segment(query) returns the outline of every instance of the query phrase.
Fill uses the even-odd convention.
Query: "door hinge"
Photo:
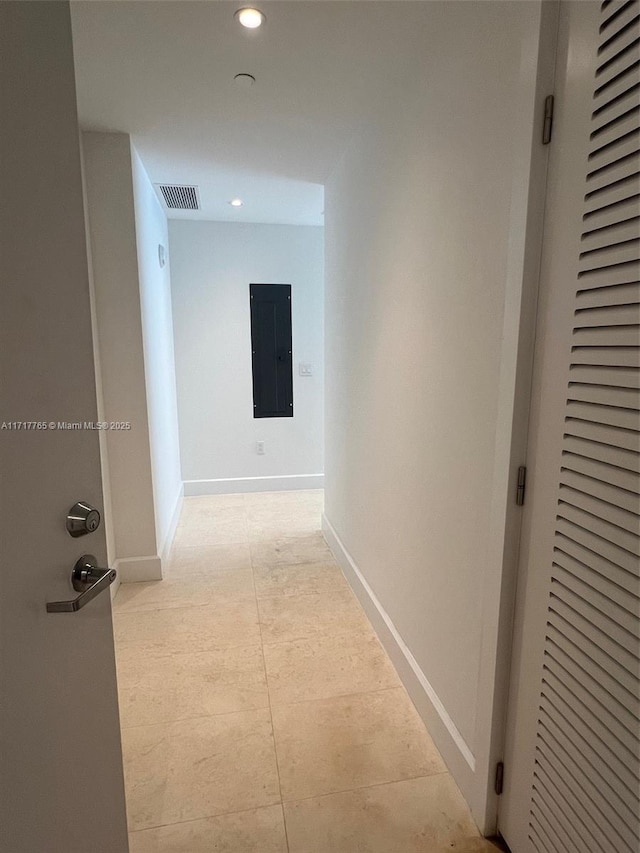
[[[496,795],[500,796],[503,792],[504,774],[504,764],[502,761],[497,764],[496,768],[495,781],[494,788]]]
[[[517,483],[516,498],[516,504],[520,506],[524,505],[525,500],[526,478],[527,470],[525,466],[520,466],[518,469]]]
[[[542,144],[545,145],[550,143],[552,135],[552,130],[554,110],[554,95],[550,95],[546,97],[544,107],[544,116],[542,138]]]

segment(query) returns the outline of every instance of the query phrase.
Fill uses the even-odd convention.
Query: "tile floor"
[[[164,581],[121,586],[115,599],[114,618],[131,853],[445,853],[496,853],[492,844],[480,838],[457,788],[320,533],[321,491],[187,498]]]

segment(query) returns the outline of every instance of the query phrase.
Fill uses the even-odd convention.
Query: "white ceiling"
[[[293,0],[256,3],[268,20],[257,32],[243,29],[233,17],[244,2],[175,0],[86,0],[71,3],[80,121],[84,129],[129,132],[153,183],[198,184],[202,211],[169,213],[172,218],[184,218],[317,225],[323,224],[323,183],[354,134],[367,127],[368,118],[390,99],[401,98],[405,85],[421,73],[427,58],[433,12],[439,4],[398,0]],[[255,86],[245,90],[232,81],[239,72],[256,76]],[[227,202],[234,197],[242,198],[245,206],[235,210]]]

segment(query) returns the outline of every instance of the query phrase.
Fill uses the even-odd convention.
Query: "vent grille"
[[[640,63],[637,52],[640,33],[640,4],[635,0],[617,3],[604,0],[602,10],[587,170],[561,466],[543,664],[529,830],[532,847],[540,853],[637,853],[640,843],[638,814],[640,705],[639,699],[640,647],[640,536],[640,413],[639,408],[640,340]]]
[[[197,186],[183,185],[169,185],[159,184],[157,186],[162,196],[167,208],[173,210],[199,210],[200,206]]]

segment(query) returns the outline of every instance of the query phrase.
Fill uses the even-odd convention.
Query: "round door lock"
[[[99,511],[87,503],[79,501],[69,510],[66,521],[66,528],[69,534],[75,538],[91,533],[98,529],[101,519]]]

